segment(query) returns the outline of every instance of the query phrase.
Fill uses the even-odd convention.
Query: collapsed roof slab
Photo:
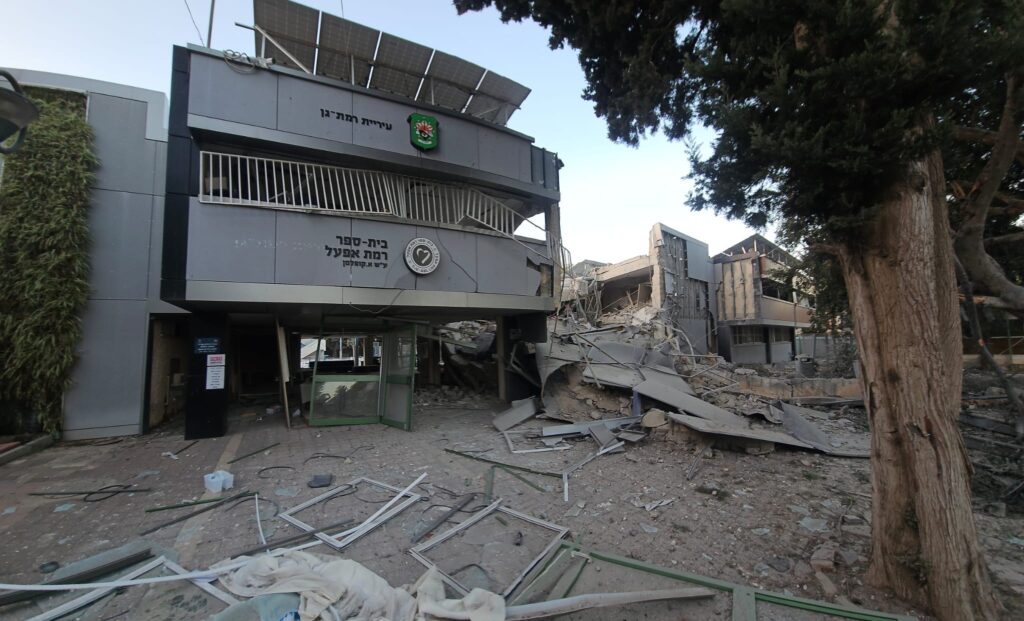
[[[629,278],[649,277],[651,265],[649,255],[640,255],[618,263],[602,267],[596,268],[595,273],[596,277],[599,282],[607,282]]]

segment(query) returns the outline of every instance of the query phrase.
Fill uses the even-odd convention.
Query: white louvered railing
[[[499,200],[470,187],[436,182],[387,172],[346,168],[292,161],[203,151],[200,155],[200,201],[208,203],[297,209],[369,215],[384,215],[398,218],[444,225],[480,226],[511,237],[524,220],[522,216]]]

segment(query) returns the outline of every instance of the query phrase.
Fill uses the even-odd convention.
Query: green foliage
[[[11,428],[40,425],[48,432],[60,429],[63,395],[68,386],[81,330],[79,315],[88,300],[89,246],[87,212],[96,160],[92,152],[92,131],[85,118],[85,95],[42,89],[25,89],[41,111],[38,121],[30,126],[27,140],[18,152],[6,157],[0,188],[0,328],[0,349],[3,353],[3,365],[0,369],[0,425]]]
[[[711,153],[694,152],[691,173],[698,186],[689,203],[695,209],[709,208],[757,227],[779,219],[790,236],[809,242],[824,240],[857,245],[892,182],[905,176],[908,163],[946,143],[958,112],[980,87],[999,93],[1006,72],[1024,57],[1024,13],[1019,0],[860,0],[852,2],[817,0],[661,0],[455,0],[460,12],[496,4],[504,20],[532,19],[551,29],[550,45],[576,48],[588,83],[584,96],[595,104],[597,114],[607,119],[610,138],[635,144],[646,132],[660,129],[673,138],[683,138],[702,125],[717,132]]]

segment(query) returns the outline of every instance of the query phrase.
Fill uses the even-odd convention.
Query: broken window
[[[732,343],[738,345],[747,344],[764,343],[764,329],[760,326],[736,326],[731,329],[732,333]]]

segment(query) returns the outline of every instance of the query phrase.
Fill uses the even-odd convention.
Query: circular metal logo
[[[434,242],[426,238],[414,238],[408,244],[405,250],[404,255],[405,261],[410,270],[417,274],[424,275],[430,274],[436,270],[440,261],[440,253]]]

